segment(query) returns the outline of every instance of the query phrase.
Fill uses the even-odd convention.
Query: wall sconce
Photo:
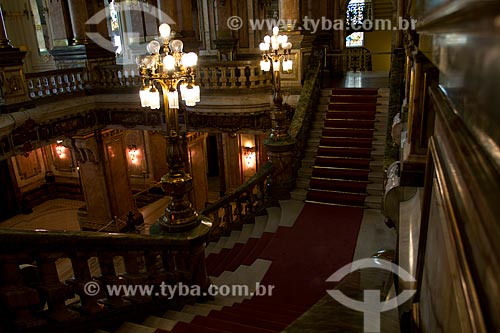
[[[128,155],[131,163],[135,165],[139,163],[138,162],[139,151],[135,145],[132,145],[128,147]]]
[[[246,164],[247,167],[250,168],[254,167],[255,163],[255,148],[250,146],[246,146],[243,148],[244,152],[244,156]]]
[[[56,143],[56,152],[59,158],[60,159],[64,159],[66,156],[66,152],[65,154],[66,149],[67,148],[62,145],[63,141],[61,140],[57,140]]]

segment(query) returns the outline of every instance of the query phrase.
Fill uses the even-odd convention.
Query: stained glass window
[[[346,47],[363,47],[364,45],[364,33],[362,32],[355,32],[346,37]]]
[[[357,31],[350,34],[346,37],[346,47],[362,47],[364,44],[364,32],[358,30],[363,27],[363,22],[366,20],[370,20],[372,17],[371,0],[350,0],[347,7],[346,20],[346,28]]]

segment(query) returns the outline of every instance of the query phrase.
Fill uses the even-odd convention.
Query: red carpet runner
[[[272,264],[261,284],[275,286],[272,296],[256,297],[230,307],[225,307],[220,311],[211,311],[207,317],[197,316],[190,324],[178,323],[172,332],[181,333],[219,333],[224,332],[247,333],[263,333],[280,332],[310,307],[327,294],[327,290],[334,286],[325,282],[327,278],[344,265],[352,261],[357,237],[363,214],[363,210],[359,208],[322,205],[307,203],[292,228],[280,227],[271,239],[266,240],[266,246],[259,255],[251,254],[252,256],[272,261]],[[225,263],[234,267],[234,258],[245,256],[236,255]],[[168,331],[157,329],[158,333]],[[235,251],[241,252],[245,246]]]
[[[369,166],[371,159],[372,144],[378,93],[377,89],[364,89],[350,88],[348,89],[333,89],[329,109],[327,113],[315,163],[307,197],[307,201],[312,202],[359,207],[363,207],[366,195],[366,187],[368,183]]]

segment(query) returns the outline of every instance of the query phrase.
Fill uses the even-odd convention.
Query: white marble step
[[[170,320],[188,323],[191,323],[192,321],[195,317],[195,315],[193,314],[171,310],[166,311],[162,317]]]
[[[308,190],[304,189],[299,189],[297,188],[291,191],[291,199],[294,200],[299,201],[303,201],[306,199]]]
[[[216,244],[216,245],[211,253],[215,253],[216,254],[220,253],[220,252],[224,246],[224,245],[229,238],[230,237],[226,237],[222,236],[224,237],[220,237],[219,241]]]
[[[264,231],[265,232],[275,233],[279,226],[280,221],[281,217],[281,208],[279,207],[270,207],[266,209],[268,213],[268,222]]]
[[[153,316],[149,316],[142,324],[142,325],[158,329],[161,329],[171,331],[179,321]]]
[[[232,249],[240,237],[241,233],[241,231],[237,230],[233,231],[232,231],[228,239],[223,246],[223,249]]]
[[[209,313],[214,310],[220,310],[221,307],[213,305],[202,306],[201,304],[195,304],[193,305],[185,305],[182,310],[181,312],[202,316],[208,316]]]
[[[154,333],[156,332],[156,328],[146,326],[128,322],[124,322],[120,327],[115,333]]]
[[[260,216],[255,217],[255,225],[252,231],[251,238],[261,238],[262,234],[263,234],[267,224],[268,220],[268,215],[264,215]]]
[[[302,200],[283,200],[279,202],[281,207],[281,217],[279,226],[288,227],[293,227],[294,223],[301,212],[305,204]]]
[[[246,285],[252,288],[254,288],[256,284],[261,282],[264,276],[271,265],[271,261],[261,259],[257,259],[253,264],[249,266],[243,265],[239,266],[234,272],[226,271],[222,273],[219,277],[211,277],[212,283],[217,286],[228,285]]]
[[[248,241],[252,234],[255,224],[251,223],[252,224],[245,224],[242,226],[242,230],[240,231],[240,235],[236,242],[237,243],[241,244],[245,244]]]

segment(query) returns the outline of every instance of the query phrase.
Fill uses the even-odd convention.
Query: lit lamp
[[[244,149],[244,155],[247,168],[252,168],[255,164],[255,152],[254,147],[250,146],[245,146]]]
[[[279,27],[274,27],[272,36],[265,35],[264,42],[259,45],[259,47],[262,53],[262,59],[260,63],[261,70],[267,72],[272,70],[274,77],[274,91],[273,100],[274,104],[273,111],[271,114],[271,118],[273,122],[273,127],[270,135],[271,139],[278,141],[287,138],[288,136],[287,132],[283,126],[283,122],[285,118],[286,114],[283,109],[283,99],[281,93],[281,71],[288,72],[293,70],[293,62],[291,58],[291,52],[292,44],[288,41],[288,37],[285,35],[279,35]]]
[[[142,87],[139,93],[142,107],[148,107],[152,109],[159,109],[163,106],[165,115],[167,146],[166,156],[167,156],[168,173],[162,177],[162,185],[165,191],[172,199],[166,208],[165,213],[150,229],[151,234],[159,234],[171,232],[180,232],[192,229],[200,223],[201,219],[192,207],[190,202],[186,199],[186,195],[192,188],[192,177],[184,171],[184,162],[182,140],[179,131],[179,124],[178,113],[181,99],[188,106],[195,106],[200,100],[200,88],[195,83],[195,67],[198,61],[198,56],[192,52],[183,54],[183,42],[177,39],[169,40],[171,30],[169,25],[164,23],[159,28],[161,42],[154,40],[147,45],[148,55],[137,58],[142,80]],[[164,96],[162,104],[160,96]]]
[[[59,158],[60,159],[64,159],[66,156],[65,152],[66,148],[63,145],[63,141],[61,140],[57,140],[56,143],[56,152]]]

